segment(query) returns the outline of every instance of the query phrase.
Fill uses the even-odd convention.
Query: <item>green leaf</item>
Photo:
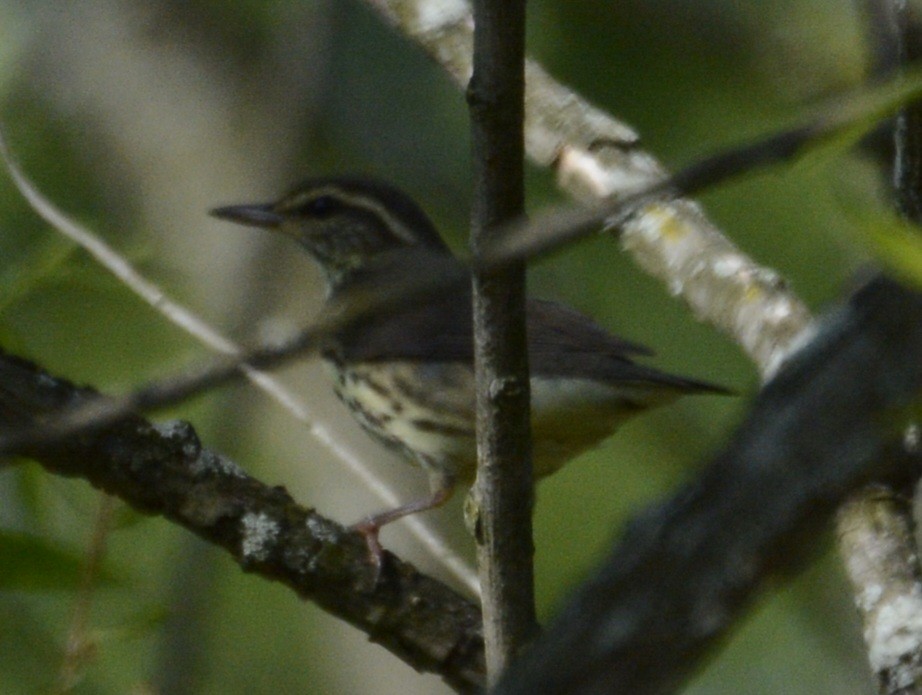
[[[58,274],[69,262],[77,248],[74,244],[56,235],[44,237],[42,241],[36,245],[27,258],[23,258],[17,264],[7,264],[0,272],[0,313]]]
[[[852,216],[862,242],[888,273],[907,284],[922,290],[922,228],[902,220],[892,213],[878,212],[872,215],[865,213]]]
[[[82,579],[84,559],[81,555],[40,537],[9,531],[0,531],[0,590],[35,591],[72,590],[80,586]],[[111,571],[104,570],[98,573],[95,582],[110,585],[116,582]]]
[[[808,121],[815,135],[807,144],[798,160],[798,165],[810,167],[832,160],[851,149],[871,130],[878,126],[882,121],[895,115],[898,110],[922,97],[922,70],[914,69],[887,82],[837,98],[818,112],[814,112],[814,118]]]
[[[120,503],[116,505],[112,519],[111,527],[113,531],[120,531],[132,528],[140,524],[148,521],[152,518],[149,514],[145,514],[136,510],[127,504]]]
[[[922,291],[922,229],[916,226],[894,220],[887,224],[876,225],[868,230],[868,236],[873,254],[896,276]]]

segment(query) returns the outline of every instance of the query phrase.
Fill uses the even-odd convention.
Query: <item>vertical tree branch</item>
[[[525,268],[520,265],[501,272],[476,274],[473,280],[477,403],[478,474],[471,495],[482,590],[488,678],[492,683],[537,631],[534,603],[532,522],[533,490],[530,444],[529,385],[525,323]],[[471,115],[474,164],[474,203],[472,215],[472,245],[475,250],[484,243],[492,229],[524,214],[524,0],[491,1],[478,0],[474,4],[474,70],[467,92]]]
[[[99,504],[81,581],[76,597],[65,646],[64,658],[57,679],[57,685],[50,691],[56,695],[63,695],[73,692],[89,662],[93,660],[95,653],[93,639],[89,634],[90,613],[112,526],[114,507],[114,498],[102,492],[99,496]]]
[[[901,213],[909,220],[916,223],[922,222],[922,102],[909,104],[896,115],[895,128],[894,184],[897,196],[897,205]],[[897,68],[901,73],[911,64],[918,61],[920,51],[918,31],[907,0],[890,0],[890,15],[894,24]]]
[[[922,679],[922,651],[919,647],[922,607],[919,569],[912,529],[912,514],[906,499],[885,485],[868,487],[854,496],[840,508],[836,520],[836,531],[847,574],[854,590],[856,607],[862,620],[864,637],[872,670],[880,692],[889,695],[917,692]]]
[[[881,693],[890,694],[916,692],[922,685],[922,573],[912,532],[914,524],[910,507],[902,501],[903,494],[882,486],[873,486],[854,495],[839,511],[836,518],[836,530],[846,572],[853,589],[856,607],[861,619],[869,662]],[[906,2],[902,0],[868,0],[863,4],[873,49],[876,77],[884,78],[904,69],[919,58],[919,26],[911,18]],[[922,111],[917,103],[900,111],[894,121],[892,148],[884,147],[884,152],[893,157],[892,169],[897,209],[906,219],[919,223],[922,219],[922,188]]]

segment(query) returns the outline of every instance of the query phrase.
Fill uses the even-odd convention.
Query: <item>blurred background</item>
[[[287,335],[311,320],[320,299],[320,279],[309,259],[284,240],[210,219],[206,211],[218,204],[271,201],[303,178],[351,171],[385,177],[418,198],[456,249],[464,249],[470,196],[469,147],[464,98],[438,68],[359,0],[82,0],[78,3],[0,0],[0,118],[18,162],[55,202],[125,255],[169,294],[245,345]],[[828,0],[625,0],[532,0],[529,4],[529,51],[560,80],[639,130],[648,150],[672,168],[792,122],[828,98],[866,80],[871,56],[862,4]],[[421,676],[360,634],[279,586],[243,574],[229,558],[161,519],[137,516],[117,505],[104,568],[113,581],[98,581],[87,626],[90,643],[73,693],[447,693],[437,677]],[[613,439],[540,486],[536,513],[537,581],[541,616],[546,619],[610,544],[627,518],[689,478],[737,422],[757,384],[756,372],[733,343],[698,322],[659,284],[642,275],[609,238],[599,237],[541,262],[531,272],[532,293],[572,303],[611,330],[657,349],[657,366],[731,386],[741,397],[691,399],[628,425]],[[114,393],[209,360],[208,352],[146,306],[84,253],[40,221],[0,173],[0,345],[60,375]],[[865,259],[853,235],[855,206],[884,207],[879,169],[858,154],[814,157],[724,186],[701,198],[715,222],[757,260],[780,271],[812,309],[821,310],[850,288]],[[802,574],[764,594],[730,641],[690,686],[689,693],[870,693],[872,688],[852,603],[828,532],[815,538],[816,558]],[[307,430],[254,388],[238,384],[156,417],[190,419],[206,445],[227,454],[264,482],[283,485],[301,502],[347,524],[382,506]],[[0,586],[0,693],[53,691],[77,601],[74,581],[27,577],[17,585]],[[0,471],[0,532],[80,562],[91,539],[100,498],[86,483],[54,477],[28,463]],[[426,488],[424,477],[366,441],[332,396],[323,367],[311,360],[280,373],[334,431],[410,499]],[[384,544],[427,571],[452,581],[398,524],[383,533]],[[447,509],[428,515],[459,551],[472,558],[472,544],[462,528],[459,496]],[[529,210],[560,201],[547,170],[528,171]]]

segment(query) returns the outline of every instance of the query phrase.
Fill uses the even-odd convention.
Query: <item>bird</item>
[[[347,325],[328,339],[321,354],[333,373],[334,391],[365,432],[429,474],[429,495],[367,517],[352,527],[365,536],[369,547],[379,565],[383,552],[378,536],[382,527],[403,517],[438,507],[448,500],[459,483],[470,484],[476,473],[474,356],[471,283],[455,283],[421,300],[406,302]],[[559,303],[531,298],[526,301],[527,346],[530,369],[533,473],[536,480],[551,474],[575,457],[605,440],[626,420],[643,411],[689,394],[726,394],[730,391],[716,384],[666,373],[634,361],[636,357],[653,355],[648,348],[613,335],[581,313]],[[372,291],[424,270],[426,264],[454,269],[463,267],[419,205],[406,193],[384,181],[362,176],[334,176],[310,179],[274,202],[223,206],[210,211],[218,219],[278,232],[293,239],[317,261],[326,279],[326,302],[332,303],[359,287]],[[378,267],[398,268],[398,272],[375,273]]]

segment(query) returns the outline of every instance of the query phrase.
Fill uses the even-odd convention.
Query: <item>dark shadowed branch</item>
[[[899,211],[908,219],[918,224],[922,222],[922,101],[916,100],[905,105],[896,115],[894,129],[894,183]],[[902,0],[890,0],[888,14],[892,24],[896,57],[897,74],[904,76],[922,57],[922,39],[918,17],[908,1]]]
[[[880,278],[858,293],[849,304],[826,318],[816,338],[794,356],[758,396],[745,423],[697,480],[634,521],[603,566],[582,586],[532,650],[509,671],[495,692],[504,695],[534,693],[580,695],[613,692],[660,693],[673,691],[700,662],[707,649],[724,635],[768,576],[792,569],[803,556],[805,531],[828,519],[848,493],[867,481],[901,473],[906,479],[922,461],[922,451],[905,449],[901,432],[907,421],[906,408],[918,404],[922,388],[922,296]]]
[[[839,511],[836,518],[839,546],[847,576],[852,584],[856,608],[861,619],[869,663],[881,693],[891,695],[917,691],[922,683],[922,630],[917,617],[922,613],[922,571],[912,530],[914,523],[907,494],[879,484],[855,494]],[[921,163],[918,105],[909,104],[879,128],[867,142],[878,155],[893,182],[896,208],[909,220],[919,222],[919,168]],[[909,15],[907,4],[890,0],[865,0],[863,4],[874,58],[874,73],[878,81],[902,74],[918,61],[922,37],[916,17]]]

